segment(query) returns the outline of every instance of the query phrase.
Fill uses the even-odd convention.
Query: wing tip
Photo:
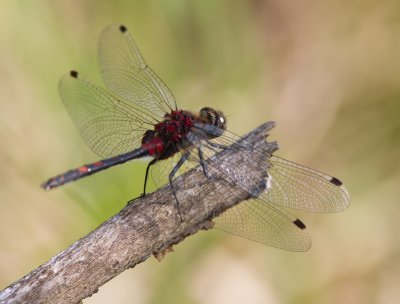
[[[335,185],[338,186],[342,186],[343,184],[340,180],[334,177],[331,177],[330,182]]]
[[[120,24],[119,29],[121,33],[125,33],[127,31],[127,27],[123,25],[121,25]]]
[[[74,78],[78,78],[78,72],[74,70],[71,70],[70,72],[70,76]]]
[[[351,200],[350,195],[347,189],[343,183],[338,179],[334,177],[331,177],[330,182],[331,183],[336,186],[340,188],[342,192],[342,194],[344,198],[344,203],[340,209],[334,211],[342,211],[348,208],[349,205]]]
[[[299,228],[302,230],[306,229],[306,226],[300,219],[296,218],[297,219],[293,221],[293,225],[294,224]]]

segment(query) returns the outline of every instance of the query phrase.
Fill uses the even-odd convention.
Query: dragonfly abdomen
[[[106,159],[101,160],[93,163],[84,165],[53,177],[41,185],[42,189],[48,190],[90,175],[106,169],[116,165],[124,163],[131,160],[143,157],[150,155],[148,150],[142,148],[138,148],[130,152]]]

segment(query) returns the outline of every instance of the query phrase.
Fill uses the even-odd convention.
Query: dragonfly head
[[[209,107],[205,107],[200,110],[199,113],[200,118],[206,123],[214,126],[224,130],[226,129],[226,119],[223,113],[214,109]]]
[[[200,118],[205,124],[210,125],[216,128],[217,129],[215,134],[208,133],[210,134],[207,134],[211,137],[217,137],[221,135],[222,135],[223,131],[226,130],[226,118],[222,112],[209,107],[204,107],[206,108],[202,108],[199,112],[199,116]]]

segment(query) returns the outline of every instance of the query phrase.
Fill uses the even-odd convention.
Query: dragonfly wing
[[[203,137],[203,141],[210,143],[201,146],[205,161],[211,160],[206,168],[211,176],[219,176],[230,179],[235,176],[235,172],[227,172],[225,168],[218,163],[212,161],[214,154],[226,149],[246,149],[250,153],[243,153],[243,157],[249,158],[244,161],[251,164],[269,161],[266,172],[266,183],[267,189],[261,193],[259,197],[244,201],[226,211],[219,217],[215,219],[216,228],[251,240],[288,250],[297,251],[307,251],[311,245],[311,239],[302,222],[280,208],[280,206],[315,212],[335,212],[343,210],[349,205],[350,199],[348,192],[339,180],[330,176],[317,171],[280,158],[271,154],[275,149],[275,144],[267,149],[253,149],[253,144],[229,132],[224,132],[223,136],[210,140]],[[243,190],[253,195],[252,191],[239,182],[235,182],[227,195],[227,201]],[[200,160],[194,149],[190,160],[198,164]],[[202,132],[196,132],[197,136],[201,136]]]
[[[220,217],[214,218],[215,227],[220,230],[245,238],[268,245],[292,251],[307,251],[311,246],[311,238],[302,222],[280,208],[258,198],[253,198],[244,201],[223,212]],[[241,174],[237,174],[224,164],[213,160],[213,156],[223,149],[214,146],[202,145],[198,148],[200,148],[202,152],[203,163],[210,179],[217,178],[222,178],[227,182],[224,186],[229,188],[224,192],[224,198],[229,201],[241,196],[244,191],[253,195],[252,191],[241,184],[236,179],[241,179]],[[189,170],[197,166],[201,163],[197,148],[186,151],[191,155],[177,173],[175,177],[182,175]],[[173,161],[167,160],[156,163],[152,172],[153,179],[158,180],[158,176],[167,176],[179,157]],[[259,153],[260,159],[254,159],[255,162],[266,161],[267,157]],[[209,190],[206,186],[203,194],[199,192],[198,196],[206,195],[210,195]],[[179,200],[180,194],[180,190],[177,193]],[[218,142],[221,143],[228,143],[228,141]],[[209,206],[203,206],[203,208],[209,208]],[[211,209],[207,212],[213,212]]]
[[[318,171],[292,162],[273,155],[270,159],[271,166],[268,171],[269,175],[272,177],[271,181],[272,185],[271,190],[262,194],[261,198],[266,201],[276,205],[305,211],[318,212],[338,212],[348,208],[350,201],[350,197],[348,192],[344,185],[338,179]]]
[[[165,84],[152,70],[145,62],[133,38],[125,26],[121,25],[112,25],[104,29],[100,37],[99,52],[99,58],[103,80],[107,86],[112,92],[121,97],[145,108],[162,118],[172,110],[176,110],[176,105],[174,97],[172,93]]]
[[[271,246],[292,251],[307,251],[311,246],[311,238],[302,222],[277,206],[272,205],[266,200],[255,197],[238,204],[227,210],[214,220],[217,229],[245,238]],[[212,160],[214,154],[222,150],[213,146],[202,147],[205,160],[209,160],[207,170],[211,176],[220,176],[227,179],[230,189],[226,191],[226,200],[237,197],[244,191],[248,192],[251,196],[255,195],[254,189],[250,189],[239,181],[242,174],[231,172],[231,168]],[[232,142],[235,143],[227,148],[246,149],[249,151],[243,153],[243,157],[247,157],[244,163],[254,164],[248,166],[265,167],[269,166],[267,162],[270,155],[270,151],[260,149],[250,149],[253,145],[243,139],[240,139],[232,133],[226,133],[224,136],[213,142],[225,147]],[[266,173],[265,189],[261,194],[267,193],[270,189],[268,174]]]
[[[249,162],[253,162],[267,157],[270,164],[268,171],[272,185],[270,191],[262,193],[260,198],[265,201],[275,205],[304,211],[317,212],[338,212],[347,208],[350,203],[350,196],[346,188],[341,181],[334,177],[310,168],[292,162],[271,154],[271,151],[261,149],[250,155]],[[209,141],[221,146],[226,147],[231,145],[235,148],[252,150],[252,144],[241,138],[237,135],[225,130],[223,135]]]
[[[311,238],[306,229],[305,225],[298,219],[278,208],[259,199],[250,199],[239,204],[227,210],[220,216],[214,219],[215,227],[220,230],[267,245],[291,251],[307,251],[311,246]]]
[[[136,148],[140,145],[142,136],[145,131],[153,126],[156,119],[149,114],[144,112],[132,103],[117,99],[106,91],[82,77],[77,72],[73,71],[66,75],[60,80],[59,87],[61,98],[86,144],[97,154],[102,157],[108,157],[128,152]]]

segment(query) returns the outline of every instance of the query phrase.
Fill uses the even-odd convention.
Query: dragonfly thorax
[[[213,109],[209,107],[205,107],[200,110],[198,116],[190,112],[181,110],[174,110],[164,115],[164,120],[156,124],[153,130],[147,130],[142,139],[142,146],[149,151],[149,154],[161,160],[170,157],[179,151],[182,147],[186,147],[192,145],[194,139],[197,140],[206,138],[211,139],[220,136],[226,128],[226,119],[222,112]],[[195,136],[189,139],[189,134],[195,124],[198,128]]]
[[[149,154],[159,159],[164,159],[169,157],[178,152],[181,146],[187,137],[187,135],[193,126],[194,116],[189,112],[177,110],[166,114],[164,120],[155,125],[154,130],[147,130],[142,139],[142,144],[144,148],[149,150]]]

